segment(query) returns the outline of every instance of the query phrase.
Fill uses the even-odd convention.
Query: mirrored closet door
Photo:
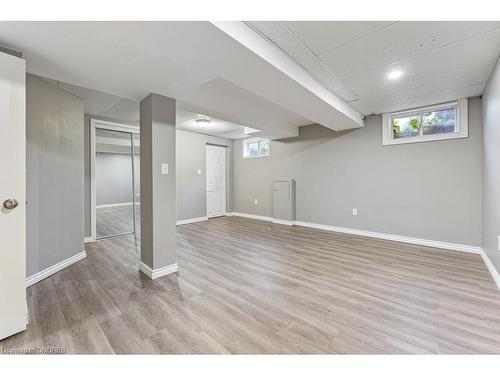
[[[134,233],[138,233],[138,224],[140,224],[140,180],[139,176],[140,164],[140,140],[137,128],[124,125],[94,121],[92,127],[94,133],[93,142],[93,183],[92,183],[95,238],[99,239]]]

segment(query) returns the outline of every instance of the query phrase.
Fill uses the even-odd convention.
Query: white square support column
[[[174,99],[155,94],[150,94],[140,102],[140,148],[141,158],[140,169],[141,191],[141,255],[140,270],[152,279],[166,275],[177,271],[176,250],[176,205],[175,146],[176,135],[175,130],[176,103]]]

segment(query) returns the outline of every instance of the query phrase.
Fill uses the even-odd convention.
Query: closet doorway
[[[226,216],[226,147],[208,144],[206,146],[206,186],[207,208],[207,218]]]
[[[140,136],[138,127],[100,120],[91,119],[91,235],[93,240],[113,237],[140,232]]]

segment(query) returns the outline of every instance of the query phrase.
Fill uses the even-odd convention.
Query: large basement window
[[[243,158],[265,157],[270,155],[270,147],[269,140],[261,138],[250,138],[243,141]]]
[[[449,139],[462,138],[468,137],[468,100],[466,98],[453,102],[436,105],[405,111],[383,114],[383,144],[387,145],[429,141]]]

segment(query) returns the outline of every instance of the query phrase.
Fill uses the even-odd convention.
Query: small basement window
[[[451,139],[468,137],[468,99],[464,98],[454,102],[436,105],[410,110],[384,114],[383,117],[383,145],[387,145]]]
[[[251,138],[243,140],[243,158],[265,157],[270,155],[270,144],[269,140],[261,138]]]

